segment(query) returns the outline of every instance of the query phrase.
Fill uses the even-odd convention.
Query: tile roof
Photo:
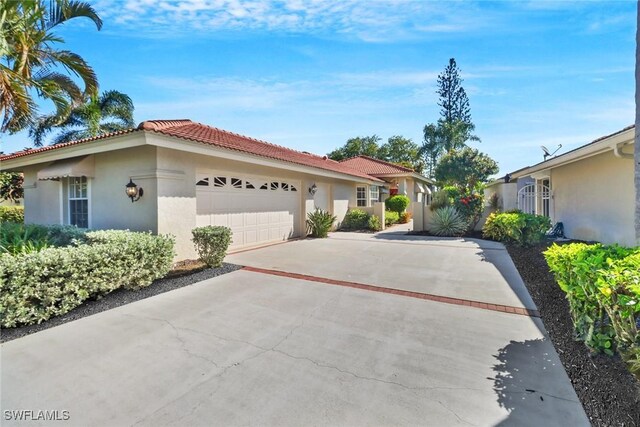
[[[184,119],[182,120],[151,120],[140,123],[137,129],[131,129],[97,137],[25,151],[23,151],[0,157],[0,161],[21,157],[100,139],[104,139],[112,136],[139,131],[146,131],[206,144],[222,148],[301,165],[362,178],[368,180],[379,181],[378,179],[364,172],[326,157],[298,151],[199,123]]]
[[[373,176],[404,173],[413,173],[414,170],[395,164],[363,155],[359,155],[348,159],[343,160],[339,163]]]
[[[137,129],[128,129],[124,130],[118,131],[112,133],[104,134],[99,136],[72,141],[64,143],[20,151],[6,155],[0,155],[0,161],[8,160],[35,154],[54,150],[66,147],[80,144],[92,141],[104,139],[120,135],[128,134],[137,131]]]

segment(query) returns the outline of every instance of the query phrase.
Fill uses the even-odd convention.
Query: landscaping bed
[[[157,295],[211,278],[238,270],[241,266],[225,263],[219,268],[208,268],[198,261],[191,261],[178,263],[165,278],[156,280],[149,286],[136,290],[132,290],[121,288],[113,291],[97,299],[90,299],[74,309],[62,315],[54,317],[42,323],[0,330],[0,342],[5,342],[72,321]]]
[[[540,313],[545,326],[576,392],[593,426],[640,426],[640,383],[628,370],[624,362],[618,357],[592,353],[584,343],[576,340],[568,303],[563,292],[557,284],[542,254],[551,245],[547,241],[527,248],[507,244],[507,249]]]

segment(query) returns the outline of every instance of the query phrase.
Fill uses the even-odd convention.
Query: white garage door
[[[230,227],[233,233],[232,247],[236,248],[283,240],[299,236],[300,200],[300,182],[270,177],[259,177],[213,171],[203,171],[197,175],[196,191],[197,207],[197,226],[216,225]]]

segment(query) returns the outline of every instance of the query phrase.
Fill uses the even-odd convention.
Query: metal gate
[[[518,191],[518,209],[526,213],[541,215],[549,217],[550,215],[550,190],[548,186],[541,183],[536,184],[530,184],[525,186]]]

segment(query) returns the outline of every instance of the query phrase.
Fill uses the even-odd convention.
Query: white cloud
[[[427,1],[395,0],[358,1],[350,0],[194,0],[168,1],[141,0],[98,0],[95,6],[103,18],[107,18],[123,29],[135,29],[136,36],[158,36],[195,35],[224,36],[226,31],[263,31],[323,35],[328,37],[347,36],[365,41],[382,42],[404,39],[413,39],[441,33],[474,31],[484,27],[487,20],[487,14],[480,16],[473,12],[474,6],[467,1],[464,5],[456,2],[440,3]]]

